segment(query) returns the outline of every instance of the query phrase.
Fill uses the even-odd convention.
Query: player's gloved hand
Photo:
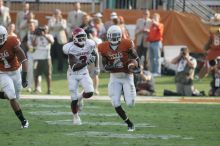
[[[98,75],[100,72],[100,68],[99,67],[95,67],[94,70],[94,75]]]
[[[140,67],[136,67],[135,70],[134,68],[132,72],[135,74],[140,74],[141,72],[141,68]]]
[[[27,87],[28,83],[27,78],[27,72],[22,72],[22,86],[23,88]]]
[[[91,64],[95,62],[96,58],[95,56],[91,55],[89,59],[88,59],[86,63],[87,65]]]
[[[109,71],[113,69],[114,68],[116,68],[112,65],[105,65],[104,68],[106,71]]]

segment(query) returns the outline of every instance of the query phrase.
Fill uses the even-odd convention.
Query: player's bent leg
[[[109,83],[108,86],[108,95],[111,99],[112,105],[115,107],[117,107],[121,105],[120,96],[121,98],[122,90],[122,84],[119,82],[117,82],[111,81],[111,78]]]
[[[134,125],[130,120],[121,106],[117,106],[119,107],[115,107],[115,110],[117,113],[124,121],[127,125],[128,127],[128,131],[134,131],[135,129]]]
[[[0,99],[8,99],[4,92],[0,92]]]
[[[3,87],[2,90],[4,94],[5,97],[9,99],[10,104],[13,110],[20,121],[22,126],[22,128],[28,128],[29,126],[28,120],[25,119],[23,115],[22,111],[19,105],[19,104],[16,99],[20,98],[19,97],[19,91],[21,83],[19,85],[20,76],[18,76],[17,81],[18,82],[14,81],[17,80],[13,78],[19,74],[15,72],[15,74],[13,74],[13,75],[9,77],[8,75],[3,76],[4,78],[3,83],[2,81],[0,86]]]
[[[89,98],[93,96],[93,92],[86,92],[88,93],[84,92],[83,92],[82,96],[84,97],[82,98]]]
[[[80,82],[84,90],[83,94],[82,92],[82,97],[85,98],[89,98],[93,96],[94,91],[93,82],[90,76],[88,75],[90,74],[86,74],[86,76],[85,74]]]
[[[132,107],[135,105],[135,100],[134,100],[136,96],[136,89],[134,83],[133,76],[132,75],[128,76],[128,78],[124,80],[123,86],[123,90],[127,92],[124,92],[124,95],[125,101],[127,105],[127,106]]]
[[[71,105],[71,109],[73,114],[76,114],[78,111],[78,104],[77,106],[78,100],[72,100]]]
[[[21,122],[22,128],[28,128],[29,127],[29,123],[28,120],[26,120],[18,103],[16,99],[10,99],[10,103],[13,110],[20,121]]]
[[[81,123],[82,125],[81,120],[78,114],[78,103],[77,105],[78,101],[79,100],[72,100],[71,104],[71,108],[73,115],[73,124],[76,125],[81,125]]]

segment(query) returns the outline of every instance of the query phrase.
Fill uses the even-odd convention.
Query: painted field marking
[[[83,131],[81,132],[77,132],[65,133],[65,135],[79,137],[91,137],[108,138],[112,138],[129,139],[160,139],[164,140],[171,139],[184,139],[193,140],[193,138],[191,137],[183,137],[179,135],[167,134],[134,134],[136,133],[128,134],[122,134],[110,132],[106,132],[90,131]]]
[[[118,122],[90,122],[82,121],[82,125],[97,126],[126,126],[126,124]],[[59,120],[49,121],[45,121],[47,124],[52,125],[73,125],[72,120],[68,119],[66,120]],[[156,126],[148,124],[149,123],[138,123],[134,125],[136,126],[134,127],[145,128],[152,128],[156,127]]]
[[[42,104],[23,104],[22,107],[31,108],[69,108],[69,106],[65,105],[57,105],[53,104],[55,105],[48,104],[44,104],[40,103]]]
[[[52,111],[33,111],[28,113],[32,115],[47,116],[53,116],[68,115],[73,115],[72,112],[68,112]],[[79,115],[86,116],[101,117],[117,117],[117,114],[113,113],[105,114],[107,113],[94,113],[84,112],[80,112]]]
[[[70,106],[68,105],[63,105],[59,104],[61,105],[53,104],[55,105],[47,104],[26,104],[22,105],[22,107],[26,107],[30,108],[34,107],[35,108],[70,108]],[[98,109],[103,108],[99,106],[85,105],[84,109]]]

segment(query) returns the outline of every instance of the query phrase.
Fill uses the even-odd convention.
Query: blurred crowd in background
[[[29,63],[28,80],[29,81],[28,92],[42,93],[41,86],[42,75],[45,75],[47,82],[48,94],[52,94],[51,87],[52,62],[56,62],[55,70],[62,73],[64,72],[64,66],[67,57],[63,54],[62,49],[63,45],[72,40],[72,30],[77,27],[83,28],[87,34],[88,38],[93,40],[98,44],[106,40],[106,33],[109,27],[113,25],[118,25],[122,31],[122,38],[130,39],[130,35],[123,17],[114,12],[111,13],[109,20],[104,23],[102,19],[102,13],[89,14],[81,10],[80,3],[74,3],[73,10],[69,12],[66,19],[64,18],[61,9],[55,9],[52,16],[49,17],[47,25],[39,26],[40,22],[36,19],[34,14],[30,7],[29,3],[23,3],[23,9],[17,13],[15,22],[11,22],[10,12],[9,8],[5,6],[3,0],[0,0],[0,24],[6,27],[9,35],[17,36],[21,43],[22,48],[27,55]],[[135,31],[136,47],[139,58],[140,57],[142,68],[141,74],[135,76],[135,84],[139,95],[155,95],[154,82],[153,78],[161,76],[161,57],[163,34],[164,29],[163,25],[160,21],[160,15],[157,13],[151,14],[148,10],[144,9],[142,18],[137,18]],[[177,59],[170,62],[178,65],[177,74],[181,77],[176,77],[177,92],[173,95],[185,95],[189,96],[196,95],[202,95],[193,86],[194,71],[196,67],[196,60],[189,55],[187,48],[183,48],[180,54],[176,54]],[[95,93],[99,95],[98,84],[98,76],[94,76],[94,83]],[[100,59],[100,66],[101,72],[104,72],[104,68],[102,67],[101,58]],[[220,83],[213,86],[214,89],[220,87]],[[48,48],[46,52],[41,50],[41,48]],[[191,70],[187,70],[184,66],[189,66]],[[213,93],[209,95],[220,95],[220,93]],[[220,77],[220,73],[217,72],[218,76],[214,75],[216,78]],[[185,89],[185,91],[178,91],[181,89]],[[185,78],[186,80],[179,80]],[[185,83],[187,81],[187,86]]]

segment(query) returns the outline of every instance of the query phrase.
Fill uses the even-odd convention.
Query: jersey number
[[[216,46],[220,45],[220,37],[218,36],[214,36],[214,45]]]
[[[2,60],[4,64],[4,68],[10,68],[12,66],[8,63],[7,58],[6,60],[3,56]]]
[[[87,57],[85,56],[80,56],[79,61],[80,59],[81,63],[86,63],[87,59]]]

